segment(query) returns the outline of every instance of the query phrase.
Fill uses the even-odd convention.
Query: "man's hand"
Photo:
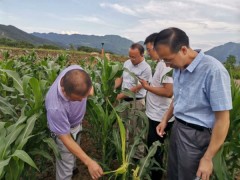
[[[70,134],[64,134],[66,135],[62,135],[58,136],[63,143],[69,151],[79,158],[88,168],[90,174],[93,179],[97,179],[100,178],[103,174],[102,168],[86,154],[81,148],[74,140]]]
[[[117,95],[116,99],[119,100],[126,98],[124,97],[126,96],[122,93],[121,93]]]
[[[160,123],[156,128],[157,134],[161,137],[162,137],[166,134],[165,131],[164,131],[167,125],[167,122],[163,121],[161,122]]]
[[[209,180],[211,174],[213,170],[213,165],[212,160],[224,142],[225,138],[226,138],[230,122],[229,111],[227,110],[225,111],[216,111],[215,113],[215,117],[216,119],[213,128],[210,143],[204,155],[200,161],[197,173],[197,177],[199,177],[204,180]]]
[[[149,83],[145,80],[141,79],[139,81],[144,89],[148,90],[148,87],[150,87]]]
[[[213,170],[213,164],[212,159],[209,159],[203,156],[201,160],[200,161],[199,167],[196,175],[198,176],[196,177],[200,177],[203,180],[209,180]]]
[[[103,171],[102,169],[95,161],[91,160],[89,160],[91,161],[87,164],[88,170],[92,178],[93,180],[94,178],[94,180],[99,178],[103,175]]]

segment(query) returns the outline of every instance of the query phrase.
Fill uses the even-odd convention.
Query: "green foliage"
[[[45,44],[37,47],[41,49],[47,49],[58,50],[62,49],[58,46]]]
[[[112,130],[113,126],[116,121],[116,117],[114,113],[110,104],[108,103],[114,103],[117,94],[114,90],[115,77],[120,77],[122,73],[122,64],[115,62],[110,62],[107,58],[101,59],[96,59],[92,58],[91,61],[85,68],[88,72],[91,75],[95,92],[95,96],[91,97],[88,101],[87,109],[88,115],[88,119],[94,130],[94,136],[96,139],[98,144],[102,150],[102,161],[105,165],[113,153],[111,149],[112,145],[111,140],[112,134]]]
[[[100,49],[88,47],[89,46],[81,46],[77,48],[78,51],[89,52],[89,53],[94,52],[98,52],[99,53],[102,51]]]
[[[38,46],[25,41],[18,41],[6,38],[0,38],[0,46],[12,47],[19,48],[26,48],[31,49],[35,48],[44,49],[59,50],[61,49],[60,47],[56,45],[46,44],[40,45]]]
[[[236,79],[240,79],[240,66],[237,66],[236,61],[236,57],[232,55],[229,55],[226,61],[225,63],[224,61],[224,64],[226,68],[229,72],[232,77],[232,78]]]
[[[240,149],[240,86],[238,85],[232,80],[232,98],[233,108],[230,112],[230,125],[227,137],[224,144],[221,149],[215,157],[214,160],[214,166],[215,176],[220,180],[224,180],[228,179],[230,180],[235,178],[240,169],[240,153],[239,155]]]
[[[50,77],[55,79],[61,68],[56,62],[65,62],[65,57],[59,57],[55,60],[51,59],[45,59],[37,62],[37,56],[33,51],[28,55],[19,57],[16,59],[10,59],[10,55],[7,55],[5,59],[0,62],[0,109],[0,137],[1,141],[0,150],[0,179],[31,179],[37,171],[46,167],[38,166],[47,160],[52,160],[50,155],[51,151],[58,156],[55,143],[49,140],[50,135],[47,127],[46,116],[44,105],[44,98],[47,91],[51,84]],[[43,157],[40,164],[35,162],[39,162],[39,156]],[[48,76],[53,74],[54,76]]]
[[[0,45],[5,46],[11,47],[26,48],[34,48],[34,45],[30,43],[23,41],[17,41],[6,38],[0,38]]]
[[[227,68],[227,69],[231,69],[234,68],[234,67],[236,63],[236,57],[232,55],[229,55],[225,63],[225,64]]]
[[[46,113],[44,105],[44,98],[49,88],[56,78],[61,70],[65,68],[68,64],[68,55],[64,54],[60,55],[55,58],[46,57],[40,60],[37,54],[33,51],[24,56],[11,58],[11,52],[3,51],[3,59],[0,63],[0,137],[1,141],[0,148],[0,179],[14,180],[15,179],[32,179],[36,178],[36,172],[46,170],[45,162],[54,162],[53,154],[59,156],[58,150],[54,141],[50,136],[47,125]],[[138,162],[134,162],[133,159],[136,149],[139,144],[144,142],[144,137],[147,133],[148,127],[148,120],[145,113],[132,109],[137,117],[138,115],[145,124],[145,126],[129,147],[126,147],[126,137],[125,122],[118,114],[131,107],[128,102],[116,102],[116,97],[120,90],[114,90],[115,78],[121,77],[123,70],[122,63],[106,59],[92,58],[79,61],[81,65],[91,76],[93,83],[95,95],[89,98],[87,108],[87,117],[92,129],[90,133],[97,145],[101,150],[102,159],[101,162],[106,171],[106,178],[111,179],[114,175],[116,179],[132,179],[136,180],[145,179],[149,179],[149,173],[154,164],[158,164],[153,157],[156,150],[160,145],[156,142],[148,150],[148,154]],[[225,142],[223,146],[214,159],[214,177],[218,179],[234,179],[240,168],[239,154],[240,150],[240,87],[232,81],[232,96],[233,108],[231,111],[231,120],[229,132]],[[233,78],[240,72],[238,67],[230,65]],[[122,92],[130,97],[136,98],[134,94],[127,90]],[[128,73],[138,82],[138,78],[130,72]],[[112,169],[113,162],[117,164],[119,168]],[[232,56],[227,64],[234,64]],[[151,62],[153,68],[156,64],[155,62]],[[166,150],[167,146],[160,146]],[[163,170],[161,166],[157,169]]]

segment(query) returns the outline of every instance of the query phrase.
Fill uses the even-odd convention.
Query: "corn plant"
[[[154,142],[152,146],[148,149],[148,152],[146,156],[141,159],[140,160],[138,164],[134,163],[132,159],[134,155],[137,145],[142,142],[142,138],[147,132],[148,127],[146,127],[142,130],[140,134],[134,138],[134,142],[129,150],[126,148],[126,131],[124,126],[123,121],[119,116],[114,107],[113,110],[116,116],[119,129],[119,134],[115,131],[113,131],[117,134],[114,136],[114,140],[113,142],[116,146],[117,152],[118,150],[118,155],[122,157],[118,158],[121,159],[119,168],[115,170],[105,172],[105,175],[110,174],[114,174],[115,178],[120,177],[124,180],[127,179],[139,180],[145,178],[151,179],[150,178],[149,173],[154,164],[158,164],[154,158],[153,157],[155,154],[160,144],[159,142]],[[146,117],[141,111],[139,115],[140,116]],[[135,165],[136,169],[132,169]],[[144,119],[147,121],[147,118]],[[112,175],[111,177],[108,179],[111,179]]]
[[[240,169],[240,158],[239,154],[240,150],[240,86],[238,85],[232,80],[232,98],[233,108],[230,112],[230,125],[228,133],[226,140],[224,144],[214,159],[214,169],[215,177],[220,180],[233,179],[235,178]]]
[[[0,90],[1,94],[0,99],[0,137],[1,141],[0,150],[0,178],[7,179],[17,179],[34,177],[35,171],[33,169],[39,170],[35,162],[41,157],[53,161],[53,159],[49,153],[52,149],[54,153],[58,156],[58,152],[54,141],[50,138],[47,126],[46,115],[44,107],[44,97],[50,85],[48,81],[48,73],[43,73],[39,71],[39,67],[37,64],[36,55],[32,52],[31,54],[17,59],[6,59],[0,62],[0,77],[1,81]],[[25,174],[21,173],[28,169]],[[60,65],[59,67],[57,71],[60,71]],[[56,72],[54,68],[52,71]]]
[[[107,165],[107,161],[111,157],[111,153],[113,153],[111,146],[112,129],[116,119],[109,102],[113,103],[116,97],[116,93],[113,88],[114,88],[115,78],[121,76],[122,72],[120,63],[116,63],[108,61],[105,57],[103,60],[96,58],[97,62],[94,62],[94,59],[92,59],[92,63],[96,63],[94,67],[93,64],[90,64],[85,68],[90,74],[94,83],[95,96],[94,96],[88,100],[87,110],[88,116],[88,120],[94,129],[95,137],[102,151],[102,162]]]

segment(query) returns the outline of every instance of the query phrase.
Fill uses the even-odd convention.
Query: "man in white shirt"
[[[135,114],[135,110],[144,111],[145,107],[145,101],[146,91],[139,82],[134,79],[128,72],[134,73],[137,77],[146,81],[150,81],[152,74],[151,68],[144,58],[144,47],[136,42],[130,46],[129,52],[129,58],[124,64],[124,68],[129,69],[124,71],[122,77],[117,79],[115,83],[115,89],[121,86],[122,90],[127,89],[135,93],[136,98],[136,102],[134,102],[134,98],[128,97],[122,93],[118,94],[117,99],[127,101],[130,103],[131,108],[124,111],[121,116],[126,123],[127,131],[127,137],[128,145],[131,145],[135,136],[139,135],[143,127],[143,121]],[[144,156],[144,144],[140,144],[137,149],[134,158],[139,159]]]
[[[164,139],[166,138],[166,134],[164,137],[157,136],[156,128],[163,116],[166,111],[169,107],[172,100],[173,92],[173,78],[169,75],[173,69],[166,67],[166,65],[163,61],[162,62],[154,49],[154,40],[158,33],[153,33],[147,37],[144,43],[146,47],[148,54],[151,58],[153,60],[157,61],[157,65],[152,79],[150,84],[144,80],[140,80],[143,87],[147,90],[146,103],[146,114],[149,120],[149,130],[147,142],[148,142],[148,147],[150,147],[154,141],[159,141],[160,143],[164,143]],[[162,167],[163,149],[159,148],[158,149],[155,155],[155,158]],[[152,171],[151,178],[153,180],[157,180],[161,179],[162,175],[162,171],[158,171],[154,170],[156,171]],[[169,131],[173,123],[173,120],[168,123],[167,131],[168,129]]]

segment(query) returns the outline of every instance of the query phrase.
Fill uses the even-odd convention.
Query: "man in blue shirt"
[[[213,168],[212,160],[225,140],[229,126],[229,111],[232,107],[231,96],[230,78],[228,72],[218,60],[210,56],[206,55],[200,50],[195,51],[189,47],[189,39],[185,32],[177,28],[168,28],[159,33],[154,42],[154,46],[159,56],[164,60],[166,64],[174,69],[174,99],[169,108],[162,119],[160,124],[156,128],[157,132],[160,136],[164,136],[164,130],[169,119],[174,115],[176,120],[173,127],[170,142],[168,164],[168,180],[193,180],[196,176],[204,180],[208,180],[212,172]]]

